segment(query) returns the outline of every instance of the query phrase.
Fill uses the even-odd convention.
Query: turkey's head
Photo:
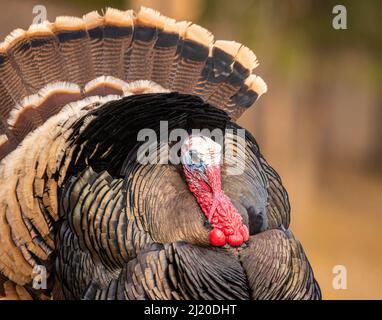
[[[223,192],[221,184],[221,145],[207,137],[198,135],[190,135],[183,144],[182,149],[182,162],[184,174],[186,178],[189,190],[192,192],[206,217],[213,227],[209,235],[210,243],[215,246],[223,246],[227,243],[232,246],[239,246],[249,238],[249,233],[248,229],[243,223],[241,216],[232,203],[231,199]]]

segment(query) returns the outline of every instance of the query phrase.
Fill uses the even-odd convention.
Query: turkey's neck
[[[210,243],[215,246],[222,246],[228,243],[233,246],[238,246],[249,239],[248,228],[243,224],[241,216],[233,205],[231,200],[223,191],[221,187],[221,173],[220,166],[212,165],[213,166],[208,166],[205,173],[207,177],[208,183],[198,174],[192,173],[184,167],[184,172],[188,185],[189,189],[193,194],[203,212],[211,224],[213,229],[210,234]]]

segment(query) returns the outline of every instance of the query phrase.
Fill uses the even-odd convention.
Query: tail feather
[[[184,21],[180,21],[182,22],[177,22],[176,25],[177,31],[179,35],[179,39],[177,43],[174,59],[173,59],[169,73],[168,86],[169,88],[173,88],[175,81],[177,70],[178,64],[182,50],[186,31],[191,24],[190,22]]]
[[[0,74],[0,119],[4,120],[5,119],[6,120],[9,114],[9,113],[16,102],[13,97],[9,94],[7,89],[4,84],[1,80],[1,72]],[[1,63],[0,61],[0,69],[1,71]],[[0,60],[1,60],[1,54],[0,56]]]
[[[16,146],[28,134],[61,110],[67,104],[86,97],[99,96],[135,94],[147,92],[162,92],[167,90],[198,95],[204,100],[227,112],[235,120],[267,89],[265,83],[252,73],[257,64],[256,58],[252,51],[238,43],[230,41],[213,41],[213,35],[203,28],[185,21],[179,22],[163,16],[151,9],[143,8],[136,14],[132,10],[122,11],[109,8],[101,16],[95,11],[80,18],[66,17],[58,17],[54,23],[45,22],[33,25],[26,31],[19,29],[12,33],[0,46],[0,159]]]
[[[44,122],[54,115],[61,111],[64,106],[70,103],[78,100],[82,98],[81,90],[79,86],[74,84],[70,84],[63,82],[58,82],[52,85],[48,85],[39,91],[38,95],[38,99],[34,106],[38,112],[43,122]]]
[[[267,91],[267,86],[263,80],[263,79],[258,76],[251,74],[245,81],[242,85],[237,93],[231,97],[229,101],[226,105],[227,110],[230,110],[233,119],[238,119],[240,115],[252,105],[257,99],[259,97]]]
[[[9,46],[5,41],[0,46],[0,81],[4,90],[5,94],[5,90],[10,98],[9,100],[6,96],[0,98],[9,101],[13,101],[12,105],[1,105],[1,114],[5,114],[8,115],[14,104],[21,100],[29,94],[31,94],[31,92],[27,90],[24,84],[22,76],[20,73],[21,72],[14,67],[11,62],[8,55],[7,50]]]
[[[42,119],[39,113],[35,108],[35,106],[38,100],[38,95],[34,94],[23,99],[21,103],[16,105],[14,109],[12,110],[8,119],[8,127],[11,129],[12,133],[18,142],[22,141],[27,134],[35,129],[43,123]]]
[[[68,79],[62,79],[65,81],[76,83],[82,86],[90,80],[94,78],[94,74],[91,56],[90,41],[84,20],[79,18],[69,17],[57,17],[55,22],[52,26],[53,31],[59,40],[60,52],[63,58],[68,75]]]
[[[44,23],[31,25],[28,31],[28,36],[30,40],[35,62],[41,75],[44,77],[44,85],[60,81],[68,80],[69,78],[65,62],[61,56],[60,51],[58,38],[53,33],[49,23],[45,22]]]
[[[225,41],[219,40],[215,42],[205,67],[201,73],[201,77],[196,88],[195,89],[194,93],[198,95],[206,101],[228,77],[233,71],[233,66],[236,56],[239,51],[241,44],[231,41]]]
[[[100,62],[104,66],[103,70],[103,74],[123,79],[124,73],[124,56],[125,52],[130,47],[133,35],[133,17],[134,13],[132,10],[126,11],[121,11],[114,9],[108,8],[105,13],[104,17],[103,40],[103,61]]]
[[[105,67],[103,63],[103,46],[104,40],[103,35],[104,23],[104,19],[97,11],[93,11],[83,16],[83,20],[85,24],[89,38],[90,53],[90,57],[92,62],[94,77],[99,77],[105,74]]]
[[[213,35],[205,29],[197,25],[193,24],[187,28],[182,45],[176,70],[172,85],[170,89],[174,91],[191,94],[194,90],[200,77],[200,75],[206,63],[209,53],[210,48],[213,42]]]
[[[181,38],[179,32],[179,24],[177,24],[175,20],[169,18],[165,18],[163,29],[159,30],[156,42],[153,49],[152,60],[152,67],[151,80],[155,82],[164,87],[168,88],[169,84],[172,67],[177,52],[178,44]]]
[[[15,29],[5,40],[8,44],[8,50],[7,54],[17,70],[19,70],[25,86],[29,88],[30,92],[34,92],[40,89],[44,86],[44,80],[39,71],[37,64],[35,63],[35,59],[30,40],[28,36],[28,32],[22,29]]]
[[[134,29],[132,45],[129,54],[129,69],[125,79],[130,82],[145,79],[150,80],[153,58],[152,54],[153,52],[153,48],[157,40],[159,29],[163,29],[164,21],[158,12],[154,10],[142,7],[138,13],[134,23]]]
[[[125,82],[117,78],[109,76],[103,76],[93,80],[86,84],[84,89],[84,93],[86,97],[90,96],[94,96],[121,95],[125,92],[127,87]]]
[[[62,107],[71,102],[79,100],[82,97],[80,89],[78,85],[72,85],[65,83],[56,83],[52,85],[48,85],[40,90],[38,93],[27,97],[20,104],[15,106],[9,116],[7,124],[12,134],[16,137],[17,141],[21,141],[27,134],[39,126],[52,116],[59,112],[62,108]]]
[[[219,108],[223,108],[232,96],[236,94],[247,77],[249,77],[253,70],[257,65],[256,57],[253,52],[246,47],[245,46],[241,46],[238,52],[232,67],[232,71],[229,75],[224,82],[222,82],[214,92],[206,99],[209,103],[219,107]]]

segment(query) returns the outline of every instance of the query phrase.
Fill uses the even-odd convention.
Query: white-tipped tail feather
[[[245,83],[250,89],[258,94],[258,96],[260,96],[267,92],[267,86],[263,79],[259,76],[252,74],[246,79]]]

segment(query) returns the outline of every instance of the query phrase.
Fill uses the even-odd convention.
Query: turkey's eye
[[[186,152],[183,158],[183,164],[189,168],[191,170],[197,170],[203,172],[205,169],[205,165],[204,161],[200,158],[198,153],[194,150],[188,150],[190,151]]]
[[[196,168],[200,168],[204,167],[204,162],[200,157],[198,153],[195,151],[191,150],[189,151],[191,160],[191,165],[192,165]]]

